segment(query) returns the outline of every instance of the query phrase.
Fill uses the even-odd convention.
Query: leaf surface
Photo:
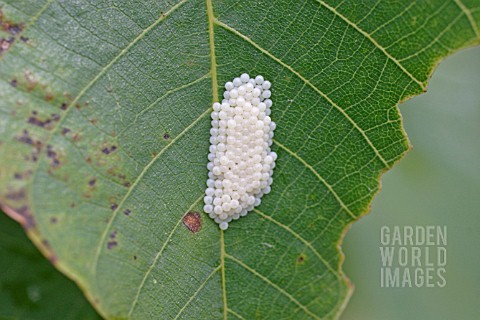
[[[379,176],[401,158],[410,146],[403,131],[397,103],[424,91],[433,68],[441,58],[461,48],[479,44],[480,5],[478,1],[358,2],[309,0],[301,1],[128,1],[3,1],[0,100],[0,201],[5,211],[24,225],[31,237],[58,268],[74,279],[105,318],[206,319],[333,319],[338,317],[352,289],[340,268],[343,257],[338,247],[347,226],[364,214],[379,186]],[[223,233],[202,211],[202,199],[206,181],[210,106],[222,96],[224,83],[245,72],[262,75],[273,83],[273,120],[278,124],[273,148],[279,155],[271,194],[265,196],[259,209],[233,224]],[[200,212],[201,231],[192,232],[184,215]]]

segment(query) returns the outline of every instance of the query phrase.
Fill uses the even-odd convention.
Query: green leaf
[[[343,259],[339,246],[346,228],[366,212],[379,186],[379,176],[401,158],[410,147],[403,131],[397,103],[424,91],[433,68],[441,58],[461,48],[479,44],[480,5],[477,0],[402,2],[248,1],[128,1],[2,1],[2,35],[0,123],[0,201],[5,211],[23,224],[31,238],[56,265],[80,285],[99,312],[107,318],[202,319],[252,319],[256,318],[337,319],[352,290],[340,267]],[[271,194],[265,196],[260,207],[222,232],[202,211],[202,195],[205,188],[210,104],[221,97],[223,83],[242,73],[261,74],[273,83],[273,120],[278,124],[273,148],[279,155]],[[198,215],[188,213],[199,212],[201,230],[194,233],[187,227]]]
[[[55,269],[40,253],[27,238],[19,225],[0,212],[0,267],[1,271],[0,276],[0,319],[7,319],[98,319],[99,317],[84,298],[79,289],[69,280],[59,273]]]

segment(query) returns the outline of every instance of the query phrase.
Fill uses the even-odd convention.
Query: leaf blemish
[[[50,163],[52,167],[56,167],[60,165],[60,160],[59,160],[56,152],[54,151],[52,146],[51,145],[47,145],[47,156],[51,161],[51,163]]]
[[[112,240],[107,243],[107,247],[108,249],[112,249],[118,245],[117,241],[113,240]]]
[[[114,145],[112,145],[112,146],[108,148],[109,147],[106,147],[102,148],[102,152],[107,155],[115,151],[116,149],[117,151],[117,147]]]
[[[51,114],[51,117],[48,118],[44,120],[41,120],[37,115],[39,114],[35,111],[32,111],[32,115],[27,119],[27,123],[44,128],[51,129],[51,128],[50,124],[54,121],[59,121],[60,117],[59,115],[55,114]]]
[[[22,200],[26,198],[26,193],[24,188],[17,190],[11,190],[6,194],[6,198],[10,200],[17,201]]]
[[[11,79],[10,85],[13,87],[17,87],[17,81],[18,80],[14,79],[12,81]]]
[[[167,133],[165,133],[163,137],[166,141],[167,140],[170,139],[170,135]]]
[[[7,51],[10,48],[14,41],[14,39],[15,38],[11,37],[7,39],[5,38],[1,38],[0,41],[0,54]]]
[[[0,10],[0,25],[2,30],[11,34],[12,35],[16,35],[20,33],[23,29],[24,28],[24,24],[20,23],[15,23],[5,18],[3,11]]]
[[[184,225],[188,228],[187,229],[193,233],[196,233],[201,230],[201,225],[202,223],[200,214],[197,212],[187,212],[189,213],[185,214],[182,220]]]
[[[51,217],[50,219],[50,223],[55,224],[59,221],[58,220],[56,217]]]
[[[124,209],[124,214],[128,216],[131,214],[131,210],[130,209],[126,209],[125,211]]]
[[[304,254],[300,254],[297,259],[297,264],[304,264],[306,259],[306,256]]]
[[[118,206],[116,203],[112,203],[111,205],[111,209],[114,210],[115,210],[119,207]]]
[[[60,107],[61,110],[66,110],[68,107],[69,106],[65,103],[62,103]]]

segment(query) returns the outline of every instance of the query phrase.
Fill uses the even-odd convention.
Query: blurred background
[[[400,106],[404,119],[404,124],[414,149],[382,179],[383,188],[373,202],[371,213],[352,226],[345,239],[344,250],[346,257],[344,268],[356,288],[341,320],[383,320],[414,319],[429,320],[458,319],[467,320],[479,319],[480,301],[480,72],[480,47],[458,53],[440,64],[430,83],[428,93],[414,98]],[[50,265],[32,245],[18,225],[0,213],[0,319],[94,319],[98,317],[83,297],[79,289]],[[387,226],[424,225],[446,225],[448,232],[446,288],[380,288],[380,227]]]
[[[469,320],[480,319],[480,47],[457,53],[443,61],[433,75],[426,94],[414,98],[400,105],[405,127],[413,148],[394,168],[382,177],[382,189],[373,202],[371,213],[353,225],[345,238],[343,249],[346,256],[344,271],[355,285],[355,291],[341,320],[383,319],[390,320],[404,319],[439,320],[456,319]],[[382,264],[380,253],[380,227],[385,226],[402,226],[406,225],[446,225],[448,234],[446,276],[447,285],[443,288],[380,288],[380,271]]]

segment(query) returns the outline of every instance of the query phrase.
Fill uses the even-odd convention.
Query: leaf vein
[[[109,230],[112,224],[122,207],[127,198],[131,195],[132,191],[143,177],[148,170],[170,146],[171,146],[206,115],[210,112],[210,107],[203,112],[203,113],[181,132],[164,147],[144,168],[129,189],[118,205],[118,206],[112,214],[112,216],[109,221],[109,222],[105,228],[101,238],[97,247],[96,253],[93,260],[92,267],[92,271],[95,271],[97,268],[99,257],[105,241]]]
[[[465,6],[461,0],[455,0],[455,2],[460,8],[466,16],[469,21],[472,28],[478,40],[479,38],[480,40],[480,31],[477,26],[474,19],[471,11]]]
[[[329,5],[325,2],[321,0],[313,0],[322,5],[340,18],[369,40],[375,46],[391,60],[408,76],[420,86],[424,91],[426,87],[424,83],[418,79],[411,73],[394,57],[382,46],[368,33],[362,29],[356,24],[343,15],[334,8]]]
[[[315,314],[304,305],[301,303],[285,290],[279,286],[274,283],[269,279],[260,273],[232,255],[226,254],[226,257],[235,262],[256,276],[261,279],[269,285],[274,288],[281,293],[298,306],[307,314],[313,317],[314,319],[321,320],[321,318]]]
[[[379,160],[388,168],[392,167],[388,163],[382,156],[377,149],[373,144],[364,131],[344,110],[318,88],[311,83],[311,82],[290,66],[263,48],[249,38],[230,26],[218,20],[215,20],[215,23],[238,36],[249,43],[263,53],[287,69],[303,81],[313,89],[324,98],[342,114],[359,132],[375,153]]]
[[[353,219],[357,218],[353,213],[344,203],[337,193],[335,192],[333,188],[315,169],[296,153],[291,150],[276,140],[274,138],[273,142],[288,153],[299,161],[307,168],[324,184],[340,205]]]

